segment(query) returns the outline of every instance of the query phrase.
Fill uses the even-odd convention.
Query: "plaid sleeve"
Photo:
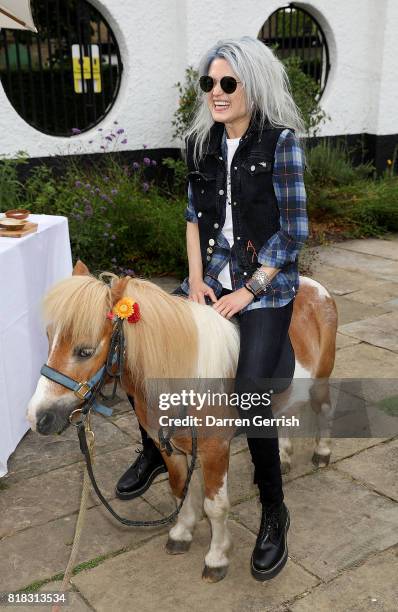
[[[308,236],[308,219],[306,211],[306,192],[303,177],[305,165],[304,153],[295,134],[287,129],[282,131],[279,137],[275,151],[275,160],[272,180],[280,214],[280,230],[274,234],[270,238],[259,251],[258,260],[260,264],[280,269],[286,264],[294,261]]]
[[[186,221],[193,223],[198,223],[198,221],[194,207],[193,202],[193,195],[190,183],[188,185],[188,203],[187,207],[185,211],[185,217]]]

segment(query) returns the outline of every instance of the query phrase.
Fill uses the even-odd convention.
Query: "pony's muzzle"
[[[38,433],[45,435],[51,434],[55,432],[54,426],[57,420],[57,417],[55,413],[50,411],[47,411],[38,416],[36,425],[36,429]]]

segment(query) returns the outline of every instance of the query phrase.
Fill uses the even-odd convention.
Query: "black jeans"
[[[250,310],[245,312],[239,316],[240,326],[240,351],[235,384],[235,391],[240,394],[245,393],[264,392],[264,379],[272,379],[275,369],[279,362],[281,354],[288,332],[292,314],[294,299],[286,305],[276,308],[269,307]],[[254,468],[254,481],[259,486],[261,502],[265,505],[279,504],[284,500],[282,485],[282,479],[279,452],[278,432],[276,427],[271,427],[261,438],[258,432],[256,437],[251,437],[249,433],[247,440]],[[244,414],[240,411],[241,416],[259,414],[264,418],[273,418],[271,405],[266,406],[252,407]],[[289,375],[281,372],[281,378]]]

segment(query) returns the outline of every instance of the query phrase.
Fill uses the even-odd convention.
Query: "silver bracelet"
[[[271,284],[271,280],[269,276],[265,271],[260,268],[259,268],[253,273],[252,277],[262,288],[264,292]]]

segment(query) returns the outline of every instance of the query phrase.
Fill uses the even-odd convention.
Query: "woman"
[[[287,77],[282,64],[267,46],[252,37],[220,41],[205,54],[199,66],[201,92],[196,112],[187,136],[188,206],[186,211],[189,276],[176,292],[184,292],[190,299],[200,303],[211,303],[221,316],[228,318],[238,315],[241,343],[235,390],[240,393],[264,390],[264,380],[273,378],[276,372],[282,378],[292,374],[283,371],[283,352],[288,342],[288,331],[299,281],[297,262],[298,253],[308,235],[305,186],[303,182],[304,156],[295,132],[302,132],[304,128],[300,114],[290,94]],[[261,523],[251,562],[252,575],[259,580],[267,580],[277,575],[287,561],[287,532],[289,525],[289,513],[284,502],[277,431],[273,429],[260,438],[248,434],[248,444],[254,466],[254,482],[258,485],[262,510]],[[117,495],[122,498],[131,498],[141,493],[164,467],[154,444],[144,435],[144,452],[117,484]],[[273,415],[269,406],[260,413],[265,417]]]

